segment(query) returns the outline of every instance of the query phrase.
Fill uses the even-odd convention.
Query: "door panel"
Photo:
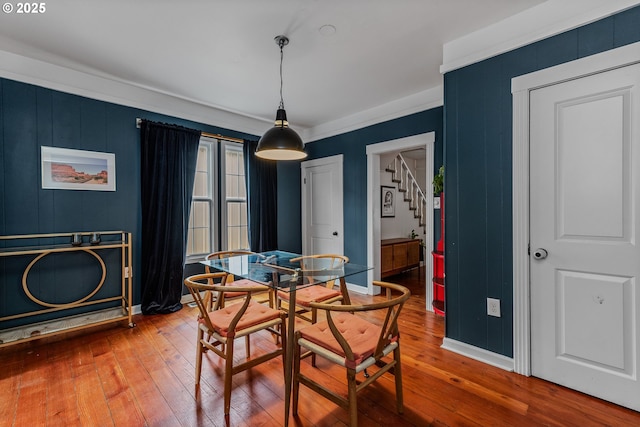
[[[637,280],[640,274],[640,251],[637,245],[640,213],[638,170],[640,166],[639,122],[640,102],[640,65],[633,65],[534,90],[530,93],[530,148],[531,320],[532,371],[534,375],[640,411],[640,383],[638,379],[640,331],[638,320],[640,301]],[[539,247],[547,250],[547,257],[535,257]]]
[[[324,159],[319,159],[303,163],[302,167],[303,191],[302,199],[303,205],[302,219],[303,253],[308,254],[315,254],[326,253],[343,254],[343,215],[342,172],[342,159],[339,155]]]

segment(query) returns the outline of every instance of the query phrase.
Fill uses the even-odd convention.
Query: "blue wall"
[[[139,303],[140,283],[136,272],[140,263],[140,133],[134,124],[137,117],[176,124],[208,132],[241,138],[257,139],[257,137],[132,108],[86,98],[6,79],[0,79],[0,235],[117,230],[132,232],[134,248],[134,304]],[[116,158],[116,192],[41,189],[40,146],[48,146],[114,153]],[[11,261],[3,257],[0,261],[0,316],[31,307],[22,293],[20,278],[21,270],[12,263],[24,263],[24,259]],[[36,292],[45,293],[47,288],[57,288],[61,298],[69,302],[73,292],[65,279],[56,283],[44,283]],[[25,322],[2,322],[1,329]],[[65,287],[70,289],[65,299]]]
[[[447,337],[511,357],[513,346],[512,219],[512,99],[510,90],[511,78],[635,42],[640,41],[640,6],[613,16],[446,74],[445,79],[445,210],[446,333]],[[486,297],[500,298],[502,302],[502,318],[493,318],[486,315]]]
[[[442,143],[443,139],[442,124],[443,107],[438,107],[343,134],[306,144],[305,149],[309,153],[308,160],[343,154],[344,239],[344,253],[354,264],[367,264],[367,165],[366,146],[368,145],[434,131],[435,135],[435,147],[434,160],[436,171],[442,163]],[[300,204],[300,163],[295,163],[278,165],[278,194],[282,201],[279,208],[279,242],[281,246],[297,252],[301,251]],[[350,282],[366,287],[366,275],[362,274],[357,277],[350,278]],[[284,207],[288,210],[286,215],[280,215]],[[437,224],[439,231],[439,220]]]

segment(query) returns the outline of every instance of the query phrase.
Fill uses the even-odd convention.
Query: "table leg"
[[[293,349],[295,344],[294,340],[295,320],[296,283],[295,282],[290,290],[289,300],[287,334],[287,339],[285,355],[285,411],[284,426],[287,427],[289,422],[289,418],[292,386],[293,362]]]
[[[340,277],[339,281],[340,285],[340,292],[342,293],[343,299],[343,304],[345,305],[349,305],[351,304],[349,295],[348,290],[346,285],[346,281],[344,277]]]

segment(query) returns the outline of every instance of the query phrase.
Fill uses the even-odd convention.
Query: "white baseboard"
[[[142,314],[141,307],[141,305],[140,304],[132,306],[132,314],[134,315],[138,314]]]
[[[348,283],[347,284],[347,289],[348,291],[352,291],[359,294],[367,295],[368,293],[368,287],[366,286],[362,286],[354,284]]]
[[[451,351],[481,362],[509,371],[514,371],[514,359],[474,346],[448,338],[444,338],[441,348]]]

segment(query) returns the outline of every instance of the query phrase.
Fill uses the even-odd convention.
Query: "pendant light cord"
[[[279,44],[280,48],[280,52],[281,56],[280,61],[280,104],[279,108],[284,110],[283,95],[283,71],[282,73],[283,65],[283,51],[284,41],[280,40]]]

